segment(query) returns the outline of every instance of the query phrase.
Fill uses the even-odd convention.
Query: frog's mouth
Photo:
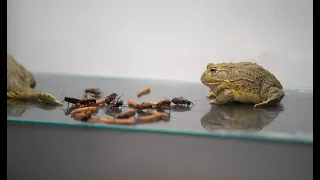
[[[216,92],[217,87],[221,84],[221,82],[209,83],[207,83],[203,82],[203,84],[210,88],[215,94]]]
[[[207,82],[202,82],[202,83],[210,88],[212,87],[216,87],[220,85],[222,83],[220,82],[209,83]]]

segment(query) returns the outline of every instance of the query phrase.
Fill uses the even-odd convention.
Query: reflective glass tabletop
[[[209,99],[206,98],[209,89],[200,83],[194,83],[175,81],[158,80],[99,77],[75,76],[51,74],[35,73],[37,81],[36,90],[50,93],[62,101],[65,96],[80,98],[84,97],[84,90],[87,88],[100,88],[104,97],[114,92],[120,95],[123,94],[121,98],[126,104],[129,97],[138,103],[145,101],[159,101],[165,98],[182,97],[186,98],[193,102],[195,106],[174,108],[170,112],[171,118],[167,121],[161,121],[150,123],[131,125],[113,125],[101,123],[96,124],[77,121],[70,117],[70,111],[67,111],[67,103],[64,103],[63,107],[54,107],[50,105],[37,104],[33,103],[23,103],[12,101],[7,101],[7,118],[9,122],[22,123],[33,123],[100,128],[157,132],[179,134],[191,134],[205,136],[238,138],[292,142],[313,143],[313,92],[300,90],[285,90],[286,95],[279,106],[260,109],[254,109],[252,105],[234,104],[219,106],[209,104]],[[137,98],[137,91],[146,87],[152,88],[150,94]],[[100,117],[111,117],[110,112],[101,108],[96,116]],[[127,107],[122,108],[124,111]]]

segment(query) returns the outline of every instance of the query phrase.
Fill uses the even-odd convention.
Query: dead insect
[[[130,110],[122,112],[115,117],[117,118],[129,118],[135,115],[136,111],[135,109],[130,109]]]
[[[79,102],[78,103],[82,105],[93,104],[95,104],[97,100],[95,98],[91,97],[87,98],[89,97],[85,97],[84,99],[79,100]]]
[[[171,101],[169,100],[162,100],[158,102],[156,106],[158,108],[162,108],[171,107]]]
[[[108,108],[108,106],[105,110],[105,114],[110,116],[114,117],[118,114],[122,112],[123,111],[119,108]]]
[[[123,94],[122,95],[117,98],[116,98],[112,101],[110,102],[108,106],[112,105],[110,106],[113,108],[118,107],[122,107],[124,104],[122,100],[119,100],[120,98]]]
[[[119,100],[115,102],[110,104],[111,106],[111,107],[115,108],[116,107],[122,107],[124,104],[122,100]]]
[[[97,95],[101,94],[101,92],[99,88],[87,88],[86,90],[85,88],[85,93],[88,93]]]
[[[144,89],[140,89],[137,94],[137,97],[141,97],[143,95],[149,94],[151,90],[150,88],[142,88]]]
[[[111,94],[105,98],[105,103],[108,105],[117,98],[118,94],[117,96],[117,93],[113,93]]]
[[[188,106],[175,105],[172,107],[172,111],[179,112],[184,112],[189,111],[192,109],[190,108],[192,107]]]
[[[64,101],[72,104],[76,104],[79,103],[80,99],[75,98],[71,97],[64,97]]]
[[[192,103],[192,102],[182,97],[177,97],[173,98],[171,102],[177,105],[185,105],[189,106],[194,103]]]

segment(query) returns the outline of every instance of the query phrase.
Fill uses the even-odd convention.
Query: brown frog
[[[268,105],[273,105],[277,104],[282,100],[285,95],[281,83],[277,80],[275,76],[261,66],[256,63],[246,62],[242,62],[238,63],[220,63],[216,64],[212,63],[207,64],[206,70],[203,73],[201,77],[201,82],[210,88],[209,96],[212,96],[214,93],[215,98],[209,102],[212,104],[226,104],[230,102],[234,101],[242,103],[247,103],[254,104],[255,108]]]
[[[15,60],[12,55],[8,54],[7,57],[7,99],[15,100],[32,101],[34,100],[39,101],[56,104],[58,105],[62,105],[62,103],[50,94],[43,92],[38,92],[33,89],[36,85],[36,81],[32,73],[30,72],[24,67]]]

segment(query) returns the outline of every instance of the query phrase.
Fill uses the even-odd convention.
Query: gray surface
[[[70,179],[85,180],[92,179],[96,180],[103,179],[157,180],[207,180],[211,179],[222,180],[313,180],[313,145],[268,143],[257,141],[242,141],[231,139],[204,138],[197,136],[182,136],[176,135],[132,132],[128,131],[95,130],[88,128],[56,127],[33,125],[19,125],[9,124],[7,142],[7,179],[12,180],[22,179],[27,180],[43,180]]]
[[[103,97],[113,92],[124,95],[122,97],[126,103],[129,97],[133,98],[135,101],[140,102],[147,100],[157,101],[161,100],[165,97],[183,96],[192,101],[196,104],[188,111],[181,112],[177,111],[171,112],[171,120],[154,123],[136,125],[136,127],[141,127],[151,129],[176,130],[182,130],[196,132],[208,132],[213,131],[218,128],[235,130],[244,129],[263,132],[267,132],[266,135],[270,132],[297,134],[301,133],[312,138],[313,130],[313,96],[312,92],[286,91],[286,95],[283,100],[281,108],[265,109],[266,111],[256,110],[251,106],[234,105],[226,106],[213,106],[209,104],[209,100],[205,98],[209,89],[200,83],[192,83],[169,81],[137,80],[133,79],[118,79],[114,78],[110,79],[87,77],[57,76],[42,74],[36,74],[37,84],[37,90],[51,93],[62,100],[63,98],[62,93],[67,96],[72,96],[80,98],[83,97],[85,88],[94,87],[100,88],[104,93]],[[10,119],[18,119],[14,115],[21,118],[25,121],[31,120],[39,122],[56,122],[66,124],[79,124],[83,122],[76,121],[68,116],[59,108],[51,110],[45,110],[34,107],[27,107],[23,105],[12,105],[8,104],[8,115]],[[145,87],[151,87],[151,93],[139,99],[136,96],[137,91]],[[107,116],[102,109],[97,116]],[[108,126],[101,123],[99,126]]]

